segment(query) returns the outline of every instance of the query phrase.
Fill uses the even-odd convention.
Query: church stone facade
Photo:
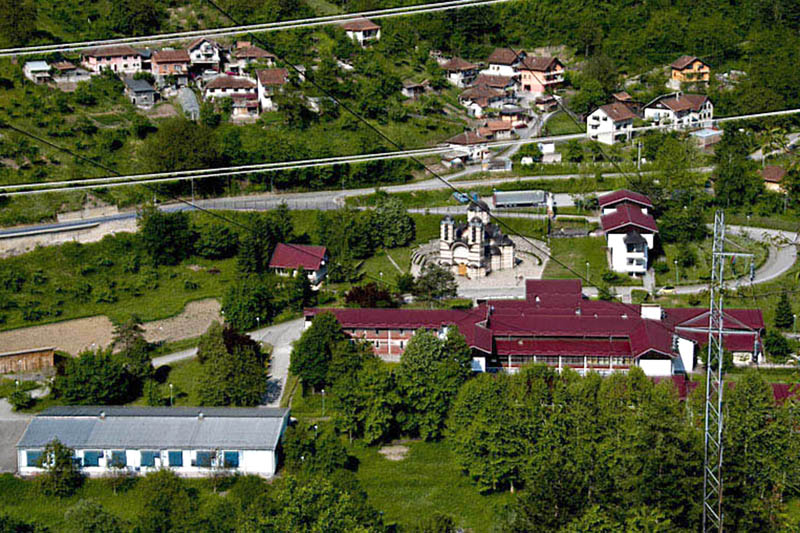
[[[509,269],[515,267],[515,244],[507,235],[503,234],[499,227],[490,222],[489,207],[484,201],[471,202],[467,210],[467,223],[456,223],[452,217],[448,215],[440,222],[440,265],[451,270],[456,275],[471,278],[483,277],[494,271]]]

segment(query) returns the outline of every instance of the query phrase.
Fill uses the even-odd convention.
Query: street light
[[[322,415],[324,418],[325,412],[325,390],[323,389],[321,390],[322,398]]]
[[[170,405],[172,408],[173,404],[173,384],[171,383],[169,383],[170,397]]]
[[[260,329],[260,317],[256,317],[257,323],[257,329]]]
[[[797,334],[796,327],[797,314],[793,314],[793,334]]]
[[[677,286],[678,284],[679,275],[678,266],[678,261],[676,258],[673,262],[675,267],[676,283]]]
[[[590,262],[588,261],[586,261],[586,277],[587,281],[588,281],[590,277],[589,272],[590,274]]]

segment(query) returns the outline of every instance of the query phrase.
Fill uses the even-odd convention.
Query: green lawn
[[[678,284],[690,284],[707,282],[710,278],[711,264],[711,249],[714,242],[710,237],[699,243],[690,243],[689,248],[694,251],[697,258],[696,264],[689,267],[677,266]],[[729,234],[726,239],[730,243],[726,244],[726,251],[733,251],[754,254],[755,269],[759,267],[766,261],[768,254],[768,248],[755,241],[737,235]],[[656,284],[659,286],[676,284],[676,267],[674,260],[679,256],[680,244],[663,244],[664,255],[657,258],[655,262],[664,262],[669,268],[668,272],[656,275]],[[728,262],[726,269],[726,278],[749,276],[749,260],[740,257],[735,263]]]
[[[369,502],[383,513],[387,523],[397,523],[406,527],[415,524],[419,518],[428,516],[437,511],[452,515],[460,527],[468,528],[476,533],[489,532],[495,523],[499,507],[513,499],[510,493],[481,495],[462,473],[456,462],[455,456],[446,442],[433,443],[413,442],[406,444],[411,450],[403,461],[390,461],[377,452],[379,448],[354,445],[350,450],[359,460],[357,476],[368,495]]]
[[[543,275],[543,279],[558,279],[582,277],[587,275],[586,261],[589,261],[589,279],[592,283],[601,280],[602,273],[608,270],[605,249],[606,245],[604,237],[583,237],[581,238],[559,238],[550,240],[551,255],[566,266],[561,265],[552,259],[548,261]]]
[[[564,111],[559,111],[548,120],[545,126],[546,135],[558,135],[580,133],[585,132],[585,125],[578,123],[578,124],[568,115]]]

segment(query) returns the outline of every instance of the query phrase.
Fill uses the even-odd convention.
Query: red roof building
[[[657,224],[652,216],[643,212],[639,207],[631,205],[623,204],[613,211],[601,216],[601,225],[603,230],[606,234],[623,231],[627,232],[629,229],[633,228],[641,232],[658,233]]]
[[[628,203],[637,204],[643,207],[652,209],[653,206],[651,200],[646,195],[625,189],[621,189],[599,197],[598,202],[601,209],[612,208],[621,203]]]
[[[269,267],[282,275],[287,275],[302,268],[304,269],[313,283],[317,284],[322,281],[327,271],[328,256],[326,247],[320,246],[314,246],[294,244],[279,243],[276,247],[270,260]]]
[[[636,306],[613,302],[587,300],[583,295],[580,280],[527,280],[525,300],[490,300],[468,310],[368,309],[309,309],[304,312],[307,324],[320,312],[333,312],[349,335],[372,343],[377,354],[388,361],[398,361],[413,332],[421,328],[444,334],[448,327],[456,325],[474,352],[476,370],[516,369],[525,364],[539,362],[562,368],[571,367],[583,373],[591,370],[605,374],[614,371],[625,371],[633,366],[641,366],[647,375],[662,376],[684,373],[693,369],[696,349],[705,343],[695,333],[703,333],[703,309],[662,309],[656,306]],[[760,310],[727,310],[724,319],[724,344],[729,348],[745,355],[760,354],[760,340],[764,325]],[[746,335],[748,343],[738,341]]]

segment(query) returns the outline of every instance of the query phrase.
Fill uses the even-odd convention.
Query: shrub
[[[28,392],[21,390],[16,390],[8,396],[8,400],[12,407],[15,412],[22,409],[28,409],[34,405],[35,401]]]
[[[681,244],[678,249],[676,258],[680,267],[685,268],[689,268],[695,265],[697,261],[697,256],[696,251],[687,244]]]
[[[664,261],[658,261],[653,265],[654,271],[658,274],[666,274],[670,269],[668,264]]]
[[[223,224],[213,224],[201,229],[198,238],[195,243],[194,248],[196,254],[202,257],[212,259],[222,259],[233,257],[236,253],[239,244],[238,235]]]

